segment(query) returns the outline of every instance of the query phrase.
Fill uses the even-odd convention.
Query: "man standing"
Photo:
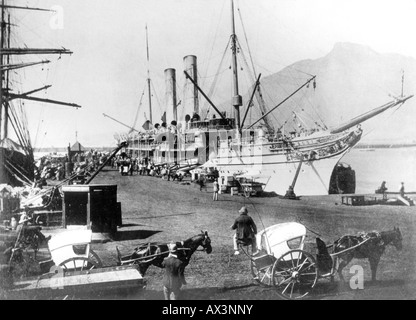
[[[177,254],[177,247],[175,243],[168,244],[169,250],[169,256],[162,261],[162,265],[165,269],[165,275],[164,273],[163,283],[164,287],[163,289],[165,300],[178,300],[180,292],[180,289],[184,281],[183,277],[184,265],[182,261],[178,259]]]
[[[238,250],[238,242],[241,242],[247,245],[252,245],[252,249],[253,255],[257,254],[257,247],[256,240],[257,228],[255,223],[252,218],[248,215],[248,211],[246,207],[242,207],[239,211],[240,215],[241,216],[237,217],[234,223],[231,227],[232,230],[237,230],[233,237],[233,242],[235,254],[233,255],[239,255],[240,253]]]
[[[405,191],[404,182],[401,182],[400,190],[399,192],[401,197],[404,197],[405,195]]]
[[[205,177],[201,175],[200,176],[198,180],[197,180],[200,187],[200,190],[201,192],[204,187],[206,188],[205,181]]]
[[[383,200],[387,200],[387,196],[386,191],[389,189],[386,186],[386,181],[383,181],[380,188],[380,192],[381,192],[383,196]]]
[[[213,201],[218,201],[219,184],[216,178],[213,183]]]

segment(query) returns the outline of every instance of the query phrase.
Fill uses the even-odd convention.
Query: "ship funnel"
[[[166,117],[168,122],[174,121],[178,121],[177,110],[177,106],[176,83],[176,70],[171,68],[165,70],[165,74],[166,94],[166,108],[167,106]]]
[[[187,79],[185,83],[184,102],[184,116],[189,115],[192,117],[194,113],[199,114],[199,107],[198,90],[196,86],[188,79]],[[190,76],[196,84],[198,84],[197,61],[197,57],[193,55],[188,56],[184,57],[184,66],[185,70]]]

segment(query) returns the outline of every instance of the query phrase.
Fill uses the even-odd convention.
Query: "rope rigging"
[[[263,96],[261,88],[259,85],[255,93],[255,96],[258,103],[261,115],[263,115],[267,113],[268,112]],[[255,83],[256,82],[255,77],[255,73],[254,64],[251,69],[249,66],[246,58],[240,44],[237,39],[239,46],[242,59],[245,66],[248,71],[249,76],[250,76],[249,80],[251,84]],[[269,115],[263,119],[264,124],[270,132],[274,131],[273,125],[272,125],[268,119]],[[270,116],[271,116],[278,122],[275,116],[276,115],[271,114]],[[245,107],[250,108],[250,105]]]
[[[251,77],[251,81],[254,83],[257,74],[254,63],[253,57],[250,48],[247,35],[244,24],[240,8],[237,8],[238,11],[243,31],[244,36],[250,59],[252,69],[249,68],[248,64],[243,51],[242,52],[242,47],[239,42],[238,37],[237,39],[243,59]],[[256,94],[256,98],[258,102],[262,115],[263,115],[268,112],[263,97],[260,85],[257,89]],[[274,129],[267,117],[263,120],[263,121],[268,129],[268,130],[273,131],[274,131]],[[251,106],[246,106],[249,107]]]
[[[138,118],[140,109],[141,108],[143,99],[145,94],[146,88],[146,86],[145,86],[142,92],[142,94],[140,100],[139,105],[137,109],[135,117],[132,125],[131,128],[135,128],[137,123]]]
[[[219,30],[220,24],[220,20],[222,19],[218,19],[217,25],[215,29],[215,33],[213,38],[214,40],[211,46],[210,51],[209,58],[207,59],[208,61],[206,68],[205,74],[207,74],[209,69],[210,63],[208,62],[212,61],[214,49],[216,47],[215,44]],[[221,12],[219,16],[222,17],[225,5],[225,3],[224,1],[221,10]],[[202,86],[205,86],[205,83],[202,83]],[[214,18],[214,17],[215,16],[211,17]],[[211,29],[212,28],[208,29],[211,30]]]
[[[16,119],[15,111],[14,108],[10,108],[10,104],[9,106],[9,110],[8,117],[10,121],[9,123],[11,124],[18,139],[21,146],[26,150],[26,148],[25,148],[28,144],[23,133],[23,129],[22,131],[20,122]]]
[[[154,87],[153,81],[151,79],[150,83],[151,83],[152,90],[153,88],[154,95],[155,95],[159,110],[161,114],[162,116],[163,114],[166,110],[167,109],[163,110],[162,109],[159,98]]]
[[[219,71],[222,70],[225,58],[227,56],[228,50],[231,40],[231,38],[229,38],[229,40],[226,46],[224,51],[219,65],[215,74],[215,76],[207,95],[207,96],[211,98],[214,94],[217,89],[217,84],[219,75],[228,70],[228,68],[222,72]],[[209,110],[209,106],[207,106],[208,102],[205,101],[202,109]]]
[[[251,79],[253,82],[256,74],[254,63],[252,56],[245,29],[244,23],[242,17],[241,10],[238,8],[239,15],[244,34],[246,43],[248,50],[252,68],[249,68],[247,60],[241,48],[242,48],[239,42],[238,43],[241,53],[242,53],[243,61],[247,68],[250,72]],[[259,86],[256,96],[260,109],[262,115],[269,113],[265,105],[264,99],[262,95],[261,89]],[[326,126],[319,114],[312,104],[308,99],[307,101],[312,107],[315,112],[325,128]],[[288,70],[294,70],[300,73],[313,77],[313,75],[301,70],[292,67]],[[269,129],[273,129],[266,116],[263,120],[266,125]],[[279,122],[273,114],[270,114],[278,124],[279,126]],[[292,75],[288,78],[294,79],[296,78]],[[314,81],[313,85],[316,89],[316,82]],[[278,84],[285,92],[287,90]],[[299,78],[298,80],[304,81],[304,78]],[[266,92],[266,93],[270,99],[270,95]],[[321,124],[317,126],[322,127]],[[290,94],[287,91],[286,94]]]

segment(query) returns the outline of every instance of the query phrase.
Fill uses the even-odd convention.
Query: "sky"
[[[20,47],[55,48],[64,47],[74,52],[71,56],[41,56],[17,58],[26,61],[36,61],[48,58],[53,62],[47,65],[29,68],[14,74],[16,91],[25,92],[51,83],[52,87],[36,96],[79,104],[81,109],[30,102],[25,102],[32,142],[35,147],[65,147],[78,141],[88,147],[115,146],[114,133],[129,131],[125,126],[103,115],[104,113],[129,126],[133,125],[138,111],[137,130],[149,115],[145,90],[148,69],[152,80],[154,118],[159,119],[165,107],[165,88],[164,69],[176,68],[179,100],[182,94],[180,89],[184,82],[183,69],[183,58],[188,55],[197,55],[202,87],[207,88],[216,73],[223,73],[228,77],[228,69],[216,70],[225,50],[231,31],[229,0],[14,0],[13,4],[17,5],[55,9],[55,13],[34,11],[12,10],[13,36],[12,45]],[[237,32],[241,42],[245,42],[244,29],[250,45],[250,50],[258,71],[267,76],[303,59],[317,59],[329,53],[337,42],[350,42],[366,45],[380,53],[396,53],[416,58],[416,44],[413,37],[416,27],[416,0],[235,0],[235,7],[239,9],[245,29],[241,28],[240,15],[236,16]],[[229,99],[231,89],[222,84],[214,100],[223,101]],[[146,47],[146,24],[148,28],[150,60],[147,64]]]

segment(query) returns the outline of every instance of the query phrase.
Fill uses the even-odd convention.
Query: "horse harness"
[[[333,253],[341,254],[341,252],[345,252],[347,255],[350,251],[355,250],[359,252],[366,249],[371,249],[372,252],[377,251],[381,253],[385,251],[385,242],[380,232],[376,231],[365,233],[364,232],[360,233],[356,236],[346,235],[340,238],[334,242]],[[362,245],[366,244],[366,246]]]

